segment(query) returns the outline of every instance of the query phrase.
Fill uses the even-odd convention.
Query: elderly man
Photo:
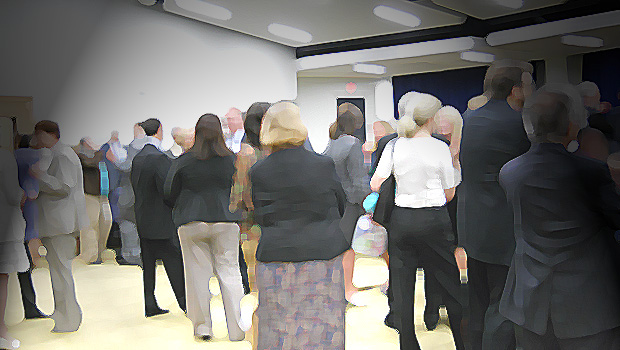
[[[77,302],[73,277],[71,267],[71,262],[75,255],[76,238],[80,231],[88,227],[88,217],[85,210],[85,202],[82,169],[80,161],[73,149],[59,141],[60,135],[59,127],[55,122],[44,120],[36,124],[34,129],[36,141],[39,147],[43,148],[39,162],[32,167],[33,176],[39,181],[39,194],[36,202],[39,208],[39,233],[41,241],[47,250],[46,258],[48,262],[53,292],[55,309],[50,317],[56,322],[52,332],[72,332],[78,329],[82,320],[82,311]]]
[[[500,313],[516,324],[517,343],[521,348],[530,350],[581,349],[620,349],[620,270],[618,264],[618,246],[613,241],[613,232],[620,229],[620,197],[611,178],[609,170],[604,163],[570,154],[565,147],[577,137],[578,131],[586,125],[586,115],[577,92],[570,85],[545,86],[526,104],[523,119],[532,146],[528,152],[507,163],[500,172],[500,182],[513,209],[515,222],[516,248],[500,305]]]
[[[174,127],[171,131],[171,135],[174,141],[174,144],[169,150],[173,157],[178,157],[184,153],[193,146],[194,140],[193,129],[186,129],[179,127]]]

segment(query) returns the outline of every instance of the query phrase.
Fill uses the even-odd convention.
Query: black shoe
[[[146,311],[145,314],[146,317],[151,317],[155,316],[169,313],[169,310],[159,308],[151,311]]]
[[[125,265],[138,266],[141,264],[137,263],[132,263],[123,258],[121,258],[116,260],[119,265]]]
[[[213,337],[210,335],[198,335],[197,334],[196,339],[203,341],[208,341],[212,340]]]
[[[88,265],[99,265],[103,263],[104,262],[100,259],[98,259],[92,262],[89,262]]]
[[[439,314],[437,313],[425,313],[423,317],[424,321],[424,323],[428,331],[433,331],[438,325],[440,318]]]
[[[44,314],[39,310],[38,309],[34,312],[25,314],[25,319],[29,319],[28,320],[32,319],[36,319],[47,318],[48,316]]]

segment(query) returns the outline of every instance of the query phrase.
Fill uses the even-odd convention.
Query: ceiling
[[[373,78],[477,66],[488,63],[462,60],[462,52],[471,51],[493,54],[496,58],[539,59],[558,54],[569,55],[616,47],[620,47],[620,11],[620,1],[613,0],[361,0],[138,0],[144,5],[295,48],[298,59],[298,77],[366,77]],[[417,17],[419,24],[414,27],[400,24],[381,18],[372,11],[379,5],[403,11]],[[603,39],[604,46],[593,48],[564,45],[560,39],[566,33],[593,36]],[[304,31],[299,42],[270,33],[270,24],[284,25]],[[378,64],[386,67],[386,72],[380,75],[354,72],[351,65],[358,62]]]

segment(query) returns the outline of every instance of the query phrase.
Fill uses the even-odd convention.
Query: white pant
[[[75,255],[75,236],[72,234],[62,234],[50,237],[40,237],[41,241],[47,251],[46,260],[48,261],[54,300],[54,311],[51,317],[55,322],[55,326],[53,330],[59,332],[69,332],[76,331],[80,326],[82,319],[82,311],[77,301],[71,263]]]
[[[193,222],[182,226],[178,230],[184,262],[188,318],[193,322],[195,335],[212,335],[212,326],[210,312],[210,304],[211,294],[209,290],[209,280],[214,271],[218,278],[224,306],[229,337],[232,341],[244,339],[245,334],[239,326],[241,313],[240,308],[240,302],[243,295],[243,290],[238,261],[239,231],[238,225],[234,223],[215,223]]]
[[[101,253],[105,250],[112,223],[112,217],[111,210],[107,196],[98,196],[86,194],[85,197],[86,210],[88,215],[90,226],[86,229],[80,231],[80,253],[79,258],[87,262],[93,262],[101,258]]]

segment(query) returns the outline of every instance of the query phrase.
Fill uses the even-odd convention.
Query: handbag
[[[393,172],[393,167],[392,169],[392,173],[382,184],[379,191],[379,195],[377,201],[374,211],[372,215],[372,220],[385,227],[389,224],[392,212],[395,205],[395,191],[396,181]],[[397,138],[393,142],[391,155],[393,159],[395,145]]]
[[[372,222],[369,214],[360,217],[357,222],[354,232],[351,246],[355,253],[378,257],[386,251],[387,247],[387,232],[385,228]]]

